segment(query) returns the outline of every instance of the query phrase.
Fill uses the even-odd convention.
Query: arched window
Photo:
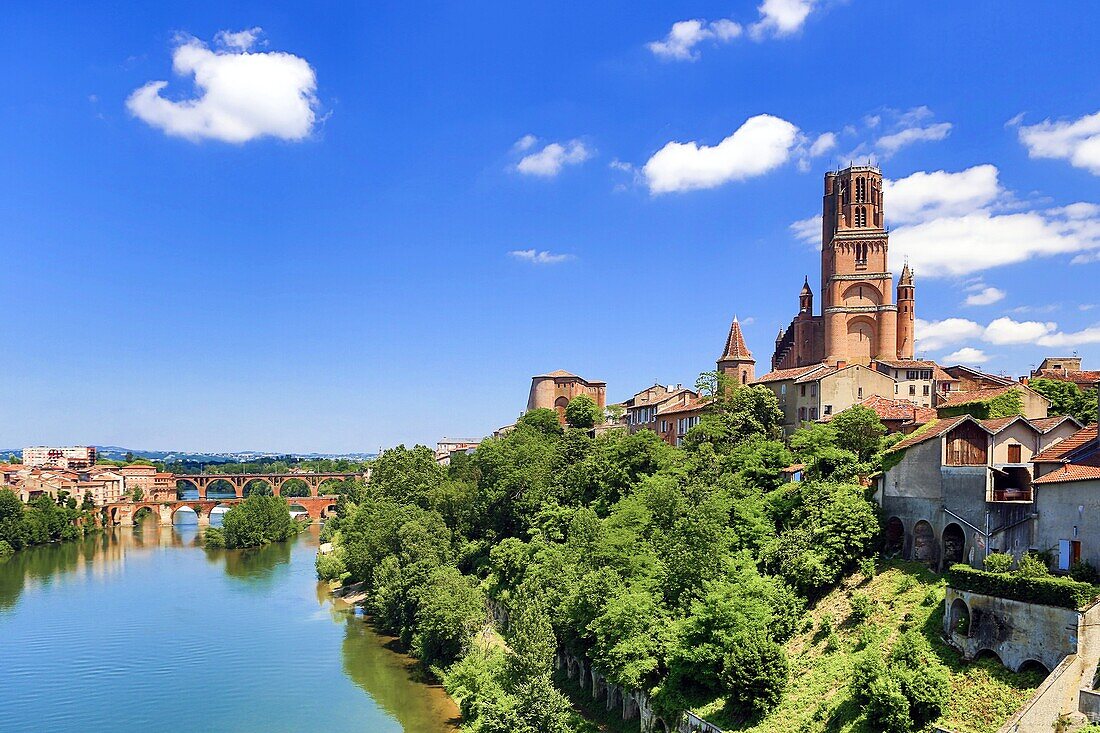
[[[862,203],[866,201],[866,180],[862,177],[856,179],[856,203]]]
[[[867,212],[866,207],[862,206],[855,209],[855,226],[861,228],[867,226]]]

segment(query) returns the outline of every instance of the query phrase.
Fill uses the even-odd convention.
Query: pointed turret
[[[897,353],[899,360],[912,359],[914,355],[915,325],[915,291],[913,273],[906,262],[901,273],[897,289]]]
[[[745,342],[739,321],[735,315],[732,322],[723,354],[717,362],[718,371],[731,376],[739,384],[746,384],[754,380],[755,360]]]
[[[799,296],[800,306],[800,312],[812,314],[813,308],[813,294],[808,283],[808,276],[806,276]]]

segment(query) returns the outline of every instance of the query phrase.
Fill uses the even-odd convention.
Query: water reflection
[[[459,712],[453,701],[438,684],[425,685],[420,667],[414,659],[393,651],[394,639],[380,635],[359,615],[334,605],[337,614],[343,618],[345,633],[342,649],[344,671],[355,683],[372,697],[377,705],[398,721],[405,731],[423,733],[448,733],[458,730]]]

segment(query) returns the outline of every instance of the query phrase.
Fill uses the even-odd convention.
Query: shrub
[[[1020,601],[1073,609],[1088,605],[1096,596],[1098,590],[1091,585],[1067,578],[1047,577],[1022,577],[1016,574],[990,573],[974,569],[966,565],[958,564],[949,568],[948,575],[951,586],[955,588]]]
[[[916,586],[916,580],[910,575],[904,575],[901,579],[898,585],[898,593],[904,593],[912,589]]]
[[[833,633],[834,621],[832,615],[827,613],[822,615],[821,620],[820,632],[827,635]]]
[[[875,605],[873,600],[865,593],[856,592],[852,594],[851,601],[851,619],[857,623],[865,621],[873,615]]]
[[[1069,574],[1072,579],[1076,581],[1092,584],[1096,584],[1100,580],[1100,576],[1094,566],[1087,562],[1083,561],[1079,561],[1072,564],[1069,570]]]
[[[1014,560],[1010,554],[997,552],[988,555],[983,562],[984,569],[988,572],[995,573],[1006,573],[1010,570]]]
[[[868,686],[866,710],[868,721],[871,725],[871,729],[885,733],[909,733],[912,728],[909,702],[902,690],[900,682],[890,674],[883,674],[872,680]]]
[[[841,642],[836,632],[830,631],[826,640],[825,650],[828,653],[838,652],[841,648]]]
[[[876,565],[874,557],[867,557],[859,561],[859,570],[866,582],[874,578],[876,574]]]
[[[904,694],[909,703],[909,712],[915,728],[920,729],[940,716],[950,697],[950,680],[947,668],[936,660],[929,658],[924,660],[917,666],[895,670]]]
[[[318,554],[315,563],[316,572],[319,580],[326,581],[342,581],[347,575],[347,570],[339,551],[324,554]]]
[[[11,555],[15,552],[14,548],[5,540],[0,539],[0,558],[7,557]]]
[[[225,535],[221,528],[213,527],[208,527],[205,532],[203,538],[203,544],[206,549],[220,549],[226,547]]]
[[[848,686],[854,699],[859,703],[868,703],[870,693],[871,683],[886,673],[886,665],[880,649],[876,646],[868,648],[853,665],[852,675]]]
[[[1045,562],[1037,556],[1029,552],[1020,557],[1015,575],[1025,578],[1041,578],[1050,576],[1049,570]]]
[[[738,716],[745,718],[759,717],[776,706],[780,700],[788,679],[788,662],[782,647],[759,632],[742,633],[735,641],[723,659],[723,675],[725,684],[730,693],[726,701],[727,707]]]
[[[938,589],[934,588],[930,588],[927,592],[922,602],[926,606],[934,606],[939,602],[940,598]]]

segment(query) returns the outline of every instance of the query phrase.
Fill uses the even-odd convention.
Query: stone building
[[[784,431],[790,435],[805,422],[813,422],[840,412],[873,396],[893,395],[894,383],[890,377],[861,364],[840,364],[833,366],[820,363],[796,368],[775,370],[760,377],[754,383],[766,386],[775,393],[784,416]]]
[[[920,406],[905,399],[893,399],[872,395],[858,404],[862,407],[872,410],[878,417],[889,433],[910,434],[923,425],[936,419],[937,415],[936,411],[932,408]],[[824,422],[829,422],[836,413],[820,419]]]
[[[658,432],[658,415],[662,410],[683,405],[696,399],[698,395],[693,391],[678,384],[668,386],[656,384],[637,393],[623,403],[626,425],[630,433],[635,433],[646,428]]]
[[[1047,418],[1051,403],[1047,398],[1023,384],[1014,383],[1010,385],[952,392],[936,406],[940,417],[951,417],[967,412],[978,417],[984,417],[983,411],[996,400],[1003,398],[1007,394],[1015,391],[1019,396],[1023,416],[1029,419]]]
[[[1031,372],[1029,379],[1041,378],[1075,383],[1082,390],[1100,386],[1100,371],[1082,370],[1082,359],[1076,356],[1071,357],[1048,357],[1043,360],[1039,367]],[[1023,378],[1020,380],[1026,382],[1028,378]]]
[[[1036,525],[1035,545],[1038,549],[1053,554],[1055,570],[1067,571],[1073,563],[1083,560],[1100,569],[1100,437],[1095,423],[1080,430],[1067,439],[1034,456],[1036,512],[1040,515]]]
[[[563,423],[565,408],[573,398],[583,394],[592,398],[602,412],[606,407],[606,381],[590,381],[562,369],[533,377],[526,411],[543,408],[555,409]]]
[[[1017,556],[1035,547],[1034,526],[1036,507],[1030,460],[1044,449],[1071,436],[1081,426],[1071,418],[1049,418],[1032,421],[1020,416],[981,421],[968,414],[940,420],[903,440],[888,452],[887,467],[880,479],[876,495],[884,513],[887,550],[941,568],[957,562],[967,562],[980,567],[987,553],[1000,550]]]
[[[806,278],[799,297],[799,311],[790,324],[777,338],[772,359],[772,370],[790,369],[824,362],[833,365],[841,362],[867,364],[873,360],[894,361],[912,360],[914,351],[915,291],[912,271],[905,265],[897,286],[897,303],[893,297],[893,278],[888,266],[888,233],[885,227],[882,175],[878,168],[870,166],[853,166],[841,171],[827,173],[825,177],[822,222],[821,269],[821,314],[814,315],[813,293]]]

